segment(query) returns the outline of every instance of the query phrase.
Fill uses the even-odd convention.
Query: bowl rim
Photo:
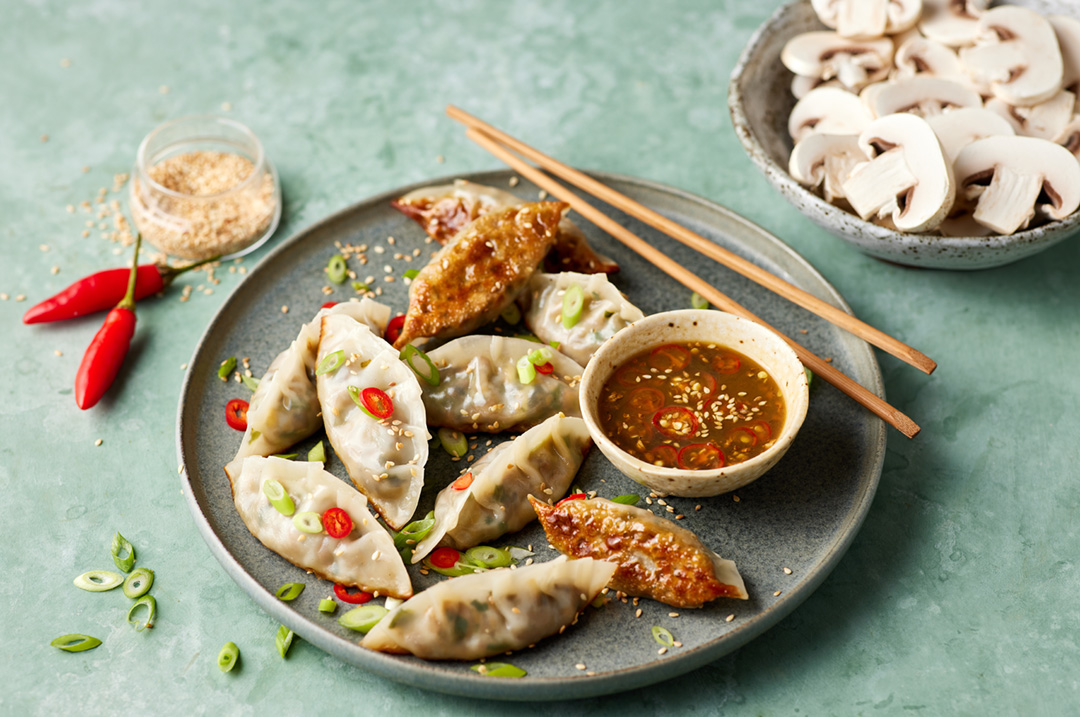
[[[694,478],[711,479],[741,473],[751,473],[765,464],[762,473],[726,492],[750,483],[768,471],[790,446],[805,420],[809,403],[809,387],[803,365],[792,348],[779,334],[759,323],[718,309],[682,309],[651,314],[619,331],[601,345],[586,366],[579,388],[582,417],[594,441],[606,456],[610,449],[641,473],[662,478]],[[751,459],[708,470],[661,467],[642,460],[625,451],[609,438],[600,426],[593,401],[587,400],[590,387],[603,384],[618,367],[613,361],[610,370],[604,371],[607,355],[617,350],[618,346],[634,339],[639,332],[669,320],[673,317],[680,319],[707,317],[709,321],[725,322],[764,341],[776,353],[779,360],[799,369],[792,372],[796,379],[787,392],[774,376],[785,402],[785,415],[783,427],[772,446]],[[642,351],[668,343],[678,343],[680,339],[669,339],[657,342],[640,342],[635,351]],[[749,343],[750,351],[739,348],[733,349],[760,363],[760,359],[751,352],[759,344]]]

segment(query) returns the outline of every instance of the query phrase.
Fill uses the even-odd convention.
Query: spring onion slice
[[[304,511],[293,516],[293,523],[296,528],[302,532],[309,534],[318,534],[323,532],[323,528],[320,515],[316,512]]]
[[[812,371],[808,368],[804,367],[804,371],[806,375],[806,381],[807,379],[808,388],[812,383],[814,375]]]
[[[348,268],[345,258],[339,254],[335,254],[330,259],[327,266],[327,275],[329,280],[334,283],[341,284],[348,278]]]
[[[280,458],[287,460],[291,460],[296,458],[298,454],[296,453],[292,453],[290,454],[273,454],[272,457]]]
[[[653,626],[651,629],[654,640],[661,645],[667,647],[674,647],[674,638],[671,632],[667,629],[661,626]]]
[[[509,552],[501,549],[490,546],[482,545],[467,549],[464,554],[465,562],[472,563],[484,568],[494,568],[505,567],[511,564],[513,560]]]
[[[612,499],[612,502],[629,505],[636,505],[640,500],[640,496],[636,494],[625,494],[623,495],[619,495]]]
[[[50,645],[59,649],[69,652],[80,652],[93,649],[102,644],[101,640],[91,636],[83,634],[67,634],[56,638],[50,642]]]
[[[141,597],[151,589],[154,581],[154,572],[147,568],[140,567],[134,570],[123,582],[123,591],[126,596],[133,599]]]
[[[359,281],[353,281],[351,285],[354,290],[358,292],[366,292],[371,291],[367,284]]]
[[[572,284],[565,292],[563,296],[562,311],[562,323],[564,328],[569,329],[573,328],[579,321],[583,312],[584,306],[584,292],[581,286],[577,284]]]
[[[326,462],[326,455],[324,443],[321,439],[312,449],[310,449],[307,455],[307,460],[310,462]]]
[[[237,365],[237,360],[235,356],[230,356],[220,364],[217,374],[220,379],[225,380],[233,373]]]
[[[280,655],[284,660],[293,642],[294,635],[293,631],[282,625],[278,629],[275,639],[275,645]]]
[[[239,649],[233,641],[228,641],[222,648],[217,658],[217,663],[220,670],[224,673],[230,672],[235,666],[239,658]]]
[[[507,323],[511,325],[517,325],[522,319],[522,315],[520,310],[516,303],[511,302],[500,313],[501,318]]]
[[[111,571],[99,570],[92,570],[78,576],[73,581],[75,586],[81,589],[92,592],[101,592],[111,590],[119,586],[124,582],[124,578],[119,574]]]
[[[425,539],[435,525],[434,511],[430,511],[424,519],[411,522],[402,528],[402,530],[394,533],[393,538],[395,546],[405,561],[409,561],[412,557],[413,546]]]
[[[485,572],[487,568],[474,563],[459,560],[454,566],[447,568],[439,567],[433,564],[426,558],[422,564],[430,570],[442,575],[449,577],[459,577],[465,575],[481,572]]]
[[[481,675],[489,677],[495,677],[518,678],[526,676],[527,672],[523,669],[508,663],[493,662],[474,665],[470,668]]]
[[[411,269],[403,272],[403,277],[410,280],[415,279],[418,274],[420,273],[418,269]]]
[[[346,612],[338,618],[338,623],[347,628],[366,634],[389,612],[384,606],[367,604],[352,609]]]
[[[550,348],[544,347],[543,348],[535,349],[529,352],[527,355],[529,362],[536,366],[539,366],[550,362],[554,354]]]
[[[693,292],[691,296],[691,307],[695,309],[709,309],[709,302],[696,292]]]
[[[440,382],[439,370],[428,356],[423,351],[410,344],[405,346],[399,355],[400,360],[404,361],[413,371],[418,377],[422,379],[431,386],[438,386]],[[414,358],[419,356],[426,365],[426,368],[422,370],[415,365]]]
[[[520,383],[527,385],[532,383],[536,378],[537,373],[535,365],[530,361],[528,355],[521,357],[517,363],[517,372]]]
[[[260,381],[260,379],[245,375],[241,375],[242,382],[247,388],[253,392],[257,391]]]
[[[131,605],[127,614],[127,623],[135,625],[136,631],[140,632],[148,628],[152,628],[156,617],[156,601],[154,597],[150,595],[144,595]],[[146,617],[144,622],[139,622],[134,614],[142,607],[146,607],[147,611]]]
[[[135,562],[135,551],[130,542],[117,532],[112,539],[111,550],[111,555],[116,566],[121,570],[126,573],[131,571]]]
[[[468,451],[468,443],[464,434],[460,432],[446,427],[441,427],[437,432],[439,440],[443,448],[452,456],[458,458],[464,457]]]
[[[266,479],[262,485],[262,490],[269,500],[272,506],[282,514],[286,516],[291,516],[295,511],[295,505],[292,499],[286,492],[284,488],[280,482],[274,479]]]
[[[539,338],[533,335],[529,334],[518,334],[513,337],[515,338],[530,341],[536,343],[542,343]]]
[[[335,612],[337,608],[337,603],[333,599],[325,598],[320,600],[318,607],[318,610],[323,613],[331,614]]]
[[[276,593],[276,597],[285,602],[291,601],[298,597],[304,590],[306,586],[304,583],[294,582],[289,582],[280,586]],[[303,512],[299,515],[305,515]]]
[[[319,364],[315,372],[316,376],[334,372],[345,363],[345,350],[338,350],[331,353],[327,354]]]

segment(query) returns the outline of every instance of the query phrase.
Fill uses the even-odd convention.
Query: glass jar
[[[258,248],[271,236],[278,225],[281,213],[281,193],[278,175],[255,134],[240,122],[218,116],[201,115],[179,118],[162,124],[147,135],[139,146],[130,186],[130,209],[134,224],[148,243],[171,256],[195,260],[218,256],[226,259],[241,256]]]

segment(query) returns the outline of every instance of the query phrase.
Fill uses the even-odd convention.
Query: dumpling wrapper
[[[604,274],[583,274],[571,272],[552,274],[537,272],[531,278],[526,288],[517,299],[525,323],[536,336],[546,343],[558,342],[559,350],[580,364],[586,365],[594,353],[605,341],[627,325],[643,318],[643,313],[623,296]],[[577,322],[569,329],[564,326],[562,314],[564,293],[573,285],[581,286],[584,296],[582,313]]]
[[[291,446],[316,432],[322,425],[314,380],[315,361],[322,316],[334,314],[345,315],[362,322],[382,335],[390,319],[390,307],[365,298],[357,302],[344,302],[318,312],[313,320],[305,324],[294,341],[271,362],[249,402],[246,429],[236,456],[224,469],[230,478],[240,471],[243,459],[250,455],[267,456],[284,452]]]
[[[504,568],[455,578],[436,584],[395,608],[374,626],[360,644],[367,649],[400,654],[410,653],[423,659],[440,660],[471,660],[528,647],[568,625],[597,596],[613,575],[616,566],[606,562],[588,559],[569,561],[561,557],[552,561],[515,569]]]
[[[234,502],[239,515],[252,534],[268,548],[295,565],[332,582],[398,598],[409,598],[412,594],[411,581],[391,536],[369,511],[365,497],[349,485],[323,469],[321,463],[294,461],[273,457],[248,456],[231,482]],[[309,511],[321,514],[334,506],[345,510],[353,521],[353,530],[346,538],[337,539],[325,534],[305,534],[296,528],[291,517],[284,515],[273,506],[261,489],[266,479],[278,480],[294,502],[296,513]]]
[[[487,335],[474,335],[454,339],[427,354],[439,370],[439,386],[421,385],[429,425],[452,428],[464,432],[481,431],[485,432],[522,431],[560,413],[568,416],[581,417],[578,387],[584,368],[558,351],[552,351],[553,372],[547,375],[538,373],[530,384],[521,384],[517,369],[517,361],[542,345],[529,340]]]
[[[428,536],[415,547],[411,561],[415,564],[440,544],[464,550],[519,530],[537,517],[527,496],[547,502],[561,499],[569,488],[592,442],[583,419],[556,415],[510,441],[498,445],[474,463],[468,471],[475,477],[467,488],[458,491],[452,483],[437,495],[434,511],[435,524]]]
[[[323,317],[317,358],[320,363],[327,355],[342,350],[346,362],[334,371],[316,377],[318,397],[327,437],[357,487],[368,497],[373,507],[393,529],[398,530],[408,523],[416,508],[424,480],[424,469],[428,456],[428,437],[424,404],[416,375],[399,358],[399,353],[367,326],[345,315],[331,314]],[[382,421],[369,416],[353,399],[348,390],[351,385],[361,390],[372,387],[384,390],[393,402],[393,414]]]
[[[632,596],[645,596],[679,608],[701,607],[705,602],[721,597],[748,599],[745,585],[733,561],[722,558],[706,546],[690,531],[645,509],[600,498],[568,501],[554,507],[530,498],[550,544],[566,555],[577,558],[589,557],[609,561],[618,567],[609,586]]]

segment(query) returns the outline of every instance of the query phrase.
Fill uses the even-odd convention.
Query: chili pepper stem
[[[164,284],[167,285],[178,276],[194,269],[219,260],[222,255],[217,255],[212,257],[200,260],[181,267],[177,267],[166,265],[158,265],[158,269]]]
[[[116,308],[124,308],[134,312],[135,308],[135,300],[134,296],[138,272],[138,257],[141,245],[141,233],[137,233],[136,236],[135,246],[127,289],[123,299],[117,304]]]

